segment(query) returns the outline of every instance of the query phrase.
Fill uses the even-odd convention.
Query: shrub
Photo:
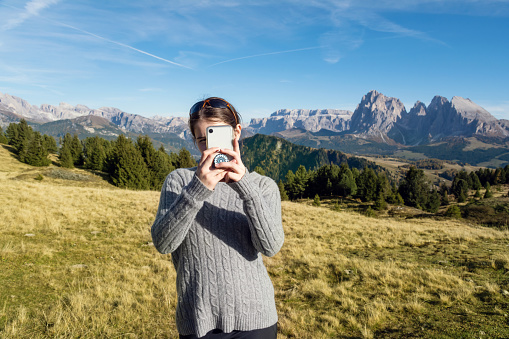
[[[340,206],[339,201],[337,201],[331,206],[331,210],[338,212],[341,211],[341,204]]]
[[[453,218],[460,219],[461,217],[461,211],[459,207],[460,206],[454,205],[448,208],[445,214],[447,216]]]
[[[376,217],[376,213],[375,212],[371,207],[372,206],[369,206],[364,213],[367,217]]]
[[[320,198],[318,194],[316,194],[314,198],[313,205],[313,206],[317,206],[317,207],[321,206]]]

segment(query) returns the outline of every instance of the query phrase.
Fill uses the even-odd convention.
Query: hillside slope
[[[292,143],[282,138],[260,134],[255,134],[257,135],[241,140],[241,147],[242,159],[247,168],[252,170],[258,165],[264,170],[266,175],[277,181],[284,179],[289,170],[296,171],[301,164],[307,169],[315,170],[325,165],[347,163],[350,167],[354,167],[360,169],[367,167],[373,168],[380,171],[382,168],[374,163],[361,158],[348,155],[336,150],[322,149],[313,148]]]
[[[282,202],[285,243],[280,253],[264,261],[274,284],[279,317],[279,338],[392,338],[413,337],[426,338],[447,337],[478,338],[480,333],[492,338],[509,337],[507,318],[509,307],[507,272],[509,268],[509,232],[468,225],[457,221],[373,219],[351,212],[335,212],[325,207],[313,207],[305,203]],[[44,178],[36,181],[38,169],[18,163],[5,147],[0,146],[0,299],[0,338],[90,337],[131,337],[172,338],[177,336],[174,320],[176,302],[175,273],[168,255],[160,255],[151,244],[150,227],[155,217],[159,196],[158,192],[121,190],[108,185],[100,186],[88,181]]]

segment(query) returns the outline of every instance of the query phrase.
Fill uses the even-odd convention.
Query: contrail
[[[192,70],[192,68],[160,57],[147,52],[136,48],[129,45],[118,42],[98,35],[79,28],[66,24],[60,22],[56,22],[51,20],[49,20],[55,23],[75,30],[91,36],[111,43],[127,48],[154,58],[171,64],[177,66]]]
[[[192,68],[163,58],[152,54],[147,52],[125,44],[109,39],[87,31],[64,23],[58,22],[47,18],[43,18],[43,19],[51,22],[58,25],[64,26],[91,36],[123,47],[128,48],[137,52],[154,58],[173,65],[192,70]],[[59,0],[46,0],[49,2],[45,2],[42,0],[33,0],[26,5],[28,14],[29,13],[32,15],[38,15],[38,11],[50,4],[57,3]],[[25,14],[21,19],[15,22],[9,23],[3,27],[9,29],[12,25],[16,25],[21,23],[29,17]],[[2,5],[14,9],[19,10],[18,8],[2,3],[0,5]]]
[[[241,57],[227,60],[216,63],[209,66],[207,67],[212,67],[221,64],[230,62],[235,61],[252,58],[264,56],[274,55],[288,53],[310,50],[323,48],[323,46],[318,46],[314,47],[311,47],[298,49],[282,51],[273,52],[254,55]]]

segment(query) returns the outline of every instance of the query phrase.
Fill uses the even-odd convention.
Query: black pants
[[[277,337],[277,323],[272,326],[267,328],[249,331],[234,331],[229,333],[225,333],[221,330],[217,329],[210,331],[204,336],[199,339],[276,339]],[[198,339],[196,335],[192,334],[190,335],[179,335],[179,339]]]

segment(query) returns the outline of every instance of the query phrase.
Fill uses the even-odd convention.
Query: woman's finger
[[[232,172],[239,173],[239,174],[243,173],[243,167],[245,166],[240,166],[235,160],[231,160],[233,161],[219,163],[215,165],[216,168]]]
[[[233,142],[233,150],[239,154],[240,156],[240,152],[239,139],[240,138],[236,137]]]
[[[247,171],[244,165],[235,163],[235,159],[234,161],[216,164],[216,167],[224,170],[227,172],[225,178],[225,182],[234,182],[238,181],[244,176]]]
[[[204,151],[203,152],[199,163],[200,167],[208,158],[211,154],[216,153],[221,149],[217,147],[212,147],[214,148],[210,148]]]
[[[199,165],[202,165],[207,159],[211,154],[216,153],[219,151],[219,148],[215,147],[216,148],[212,148],[205,150],[202,154],[202,155],[200,159]]]
[[[240,155],[241,154],[237,152],[229,149],[221,149],[220,152],[231,156],[232,157],[236,160],[237,164],[241,165],[242,163]]]

